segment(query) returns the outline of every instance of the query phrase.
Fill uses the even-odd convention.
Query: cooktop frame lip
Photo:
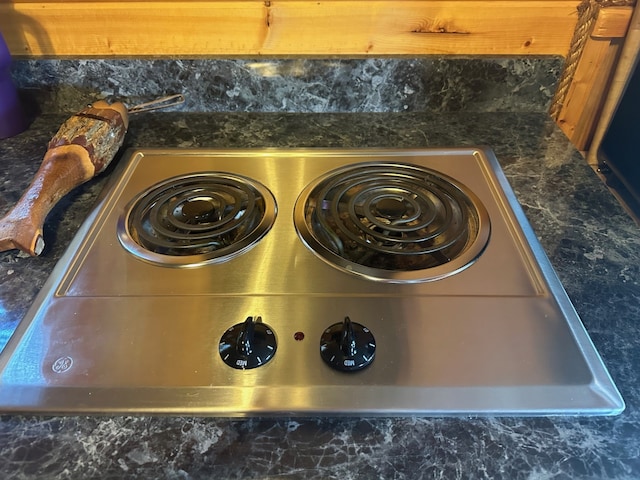
[[[367,409],[339,412],[328,408],[325,412],[311,409],[294,412],[275,409],[268,411],[225,411],[221,410],[192,412],[161,407],[157,409],[146,406],[137,406],[132,409],[124,408],[106,409],[99,405],[91,407],[91,401],[71,406],[69,410],[65,408],[43,408],[41,404],[17,406],[14,401],[0,404],[0,411],[54,413],[70,414],[75,413],[132,413],[169,414],[192,413],[200,415],[231,416],[264,415],[344,415],[391,416],[420,415],[428,416],[453,415],[529,416],[566,415],[618,415],[625,409],[624,401],[612,379],[532,228],[492,150],[488,147],[449,148],[445,150],[466,153],[481,151],[485,155],[517,221],[527,240],[527,244],[534,254],[545,281],[563,314],[594,375],[593,386],[598,387],[606,398],[607,405],[590,409],[578,408],[544,409],[485,409],[481,411],[465,410],[428,411],[409,409],[400,409],[396,411],[371,411]],[[96,217],[101,210],[100,206],[110,194],[117,181],[124,184],[121,171],[130,166],[135,158],[146,155],[204,155],[208,154],[231,155],[254,155],[258,152],[271,156],[275,154],[298,155],[302,153],[317,155],[336,153],[349,156],[360,157],[368,152],[379,154],[400,154],[441,151],[442,148],[334,148],[299,148],[285,149],[273,148],[230,149],[132,148],[123,153],[124,158],[130,158],[131,162],[121,161],[114,170],[111,177],[97,198],[95,205],[79,229],[64,255],[60,259],[0,356],[0,376],[6,367],[15,349],[45,304],[45,300],[53,294],[76,249],[96,221]],[[27,393],[32,387],[16,386],[16,393]],[[70,394],[75,388],[65,387]],[[0,383],[0,391],[7,388]],[[34,389],[42,390],[41,386]]]

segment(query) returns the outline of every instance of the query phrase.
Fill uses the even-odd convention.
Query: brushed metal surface
[[[147,150],[134,152],[120,167],[102,198],[79,232],[0,358],[0,411],[199,414],[220,416],[322,414],[334,415],[553,414],[618,414],[625,405],[525,218],[492,152],[486,149],[408,150]],[[375,282],[337,270],[311,253],[296,234],[293,219],[294,203],[304,187],[327,171],[343,165],[369,161],[416,163],[454,178],[480,198],[491,220],[491,234],[483,254],[467,269],[437,281],[405,284]],[[118,240],[117,223],[138,193],[169,177],[204,171],[233,172],[264,184],[276,198],[278,214],[271,230],[250,250],[226,262],[183,268],[162,267],[142,261],[124,249]],[[323,363],[319,351],[320,337],[325,328],[347,317],[370,328],[378,342],[374,362],[364,370],[353,373],[336,372]],[[225,365],[218,352],[219,341],[225,330],[250,316],[260,317],[275,331],[278,352],[266,365],[250,370],[236,370]]]

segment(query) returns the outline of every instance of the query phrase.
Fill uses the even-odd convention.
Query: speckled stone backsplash
[[[121,100],[130,105],[168,94],[183,93],[187,100],[178,110],[198,112],[441,112],[465,111],[474,112],[547,112],[563,66],[561,57],[485,59],[478,58],[425,57],[421,58],[345,59],[169,60],[26,60],[14,62],[12,72],[16,83],[23,93],[36,102],[40,113],[73,112],[96,99],[109,98]]]

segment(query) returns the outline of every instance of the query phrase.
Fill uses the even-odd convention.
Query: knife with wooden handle
[[[19,249],[33,256],[39,255],[44,249],[43,226],[46,216],[58,201],[71,190],[94,177],[106,168],[122,145],[128,126],[128,111],[125,105],[119,102],[111,104],[104,101],[97,101],[68,119],[60,128],[50,142],[42,163],[29,186],[17,203],[0,221],[0,251]]]

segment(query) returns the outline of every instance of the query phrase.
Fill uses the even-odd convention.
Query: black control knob
[[[272,329],[261,321],[261,317],[248,317],[245,322],[237,324],[229,328],[223,335],[219,344],[219,352],[224,362],[228,365],[236,369],[250,369],[258,367],[267,363],[275,354],[277,348],[275,335]]]
[[[360,370],[368,366],[374,359],[376,346],[375,339],[370,330],[362,325],[351,321],[349,317],[345,317],[344,322],[334,324],[325,330],[321,338],[320,345],[320,351],[322,358],[328,365],[337,370],[347,372]]]

